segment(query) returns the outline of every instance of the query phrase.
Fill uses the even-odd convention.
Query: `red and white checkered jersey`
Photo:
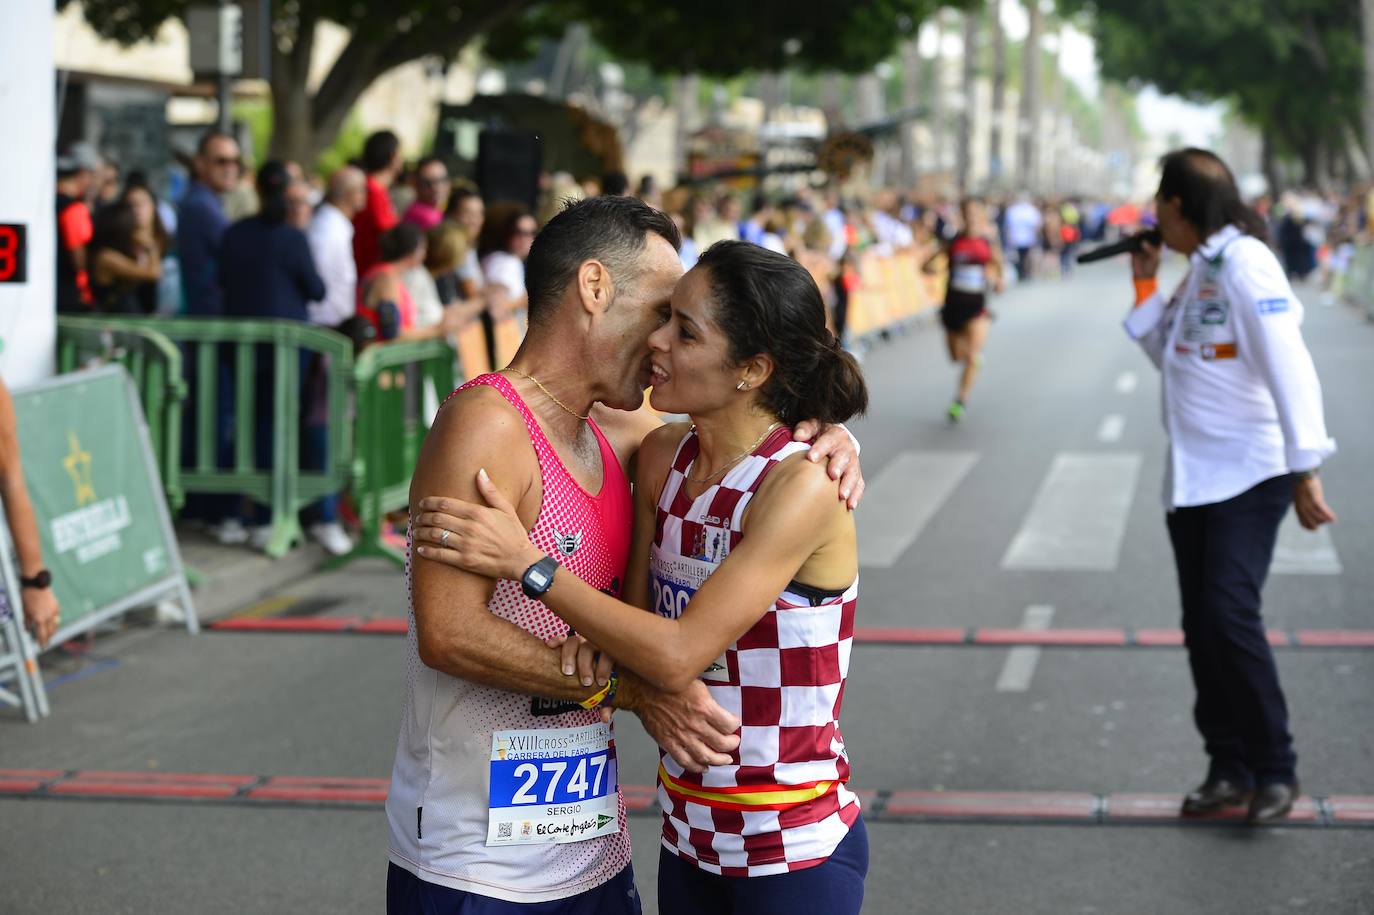
[[[731,763],[697,774],[685,772],[670,756],[661,753],[657,799],[664,812],[663,846],[707,871],[732,876],[760,876],[790,872],[819,864],[830,856],[859,816],[859,799],[845,786],[851,772],[838,722],[851,651],[858,580],[842,593],[822,592],[794,582],[702,677],[717,703],[741,718],[740,744]],[[694,430],[683,439],[660,497],[650,567],[655,612],[674,618],[679,616],[698,587],[741,540],[744,511],[768,473],[783,459],[808,449],[808,444],[791,442],[791,430],[782,426],[720,481],[693,500],[686,494],[686,480],[700,447]]]
[[[618,804],[619,832],[609,836],[562,844],[487,846],[489,770],[493,731],[580,727],[598,723],[600,713],[459,679],[424,665],[419,659],[413,602],[408,612],[406,702],[386,807],[390,827],[389,860],[426,881],[479,895],[523,904],[559,900],[591,890],[619,874],[631,860],[623,797]],[[541,470],[542,498],[538,519],[530,536],[533,544],[559,561],[560,567],[602,591],[619,595],[629,554],[633,513],[630,488],[615,452],[593,422],[603,464],[603,482],[599,494],[588,493],[570,475],[525,403],[503,375],[488,373],[469,382],[458,391],[485,384],[500,392],[522,418]],[[542,639],[566,635],[569,627],[540,602],[526,598],[518,582],[499,581],[489,603],[489,611]]]

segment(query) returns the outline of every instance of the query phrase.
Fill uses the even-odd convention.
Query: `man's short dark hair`
[[[364,171],[370,175],[390,167],[400,147],[399,139],[394,133],[388,130],[382,130],[374,133],[367,138],[364,145],[362,157],[362,166]]]
[[[645,249],[649,232],[662,237],[677,250],[681,243],[680,233],[670,217],[636,198],[605,195],[569,203],[536,235],[526,265],[526,286],[528,294],[528,317],[531,324],[539,323],[552,313],[582,264],[589,260],[598,260],[609,269],[618,287],[633,281],[638,276],[633,262]]]
[[[205,131],[201,136],[197,145],[197,154],[201,156],[206,155],[209,145],[216,140],[221,139],[237,142],[236,138],[231,134],[215,128],[212,128]]]

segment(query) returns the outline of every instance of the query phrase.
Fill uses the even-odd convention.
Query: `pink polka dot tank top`
[[[562,899],[596,887],[620,873],[631,859],[623,796],[618,801],[619,833],[560,844],[488,845],[489,775],[494,731],[578,728],[598,723],[598,713],[456,678],[422,664],[418,655],[413,603],[408,613],[406,702],[387,804],[390,860],[429,882],[513,902],[530,903]],[[619,595],[630,546],[633,509],[629,486],[615,452],[594,422],[590,424],[599,444],[603,475],[599,492],[589,493],[571,476],[523,400],[503,375],[483,374],[459,388],[459,392],[484,384],[498,391],[523,420],[539,466],[543,499],[530,541],[559,562],[563,574],[570,573],[601,590]],[[489,603],[488,610],[542,640],[567,634],[569,627],[539,602],[526,598],[517,582],[499,581]]]

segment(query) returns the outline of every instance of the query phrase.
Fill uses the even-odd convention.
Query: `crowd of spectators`
[[[340,330],[360,347],[397,339],[455,338],[480,323],[489,366],[498,365],[497,325],[521,326],[527,303],[524,266],[535,232],[567,202],[590,195],[633,193],[670,214],[681,230],[684,270],[715,242],[739,238],[793,257],[814,276],[830,308],[833,330],[855,352],[860,345],[846,335],[849,296],[859,283],[860,257],[908,251],[923,259],[959,232],[959,200],[887,188],[854,196],[801,184],[768,195],[750,186],[684,185],[664,190],[649,175],[634,183],[617,171],[590,180],[559,172],[542,176],[537,206],[484,199],[479,187],[450,175],[445,159],[432,155],[408,166],[396,135],[381,130],[368,137],[357,161],[323,177],[308,176],[297,163],[267,160],[250,173],[235,137],[213,130],[202,137],[189,164],[190,182],[175,205],[158,198],[146,175],[134,170],[122,176],[117,164],[81,143],[58,159],[56,208],[58,225],[57,308],[64,313],[287,319]],[[1080,244],[1117,237],[1152,222],[1151,209],[1119,201],[1034,198],[1024,193],[986,200],[997,239],[1017,281],[1069,275]],[[1300,279],[1319,269],[1326,285],[1348,264],[1353,238],[1367,226],[1365,199],[1291,193],[1258,208],[1271,221],[1271,238],[1290,274]],[[187,508],[227,543],[266,544],[261,510],[223,497],[199,497]],[[303,364],[302,457],[306,467],[324,467],[326,432],[318,365]],[[350,549],[336,497],[313,508],[309,530],[332,553]],[[220,367],[219,464],[231,467],[233,424],[230,367]],[[257,391],[271,390],[270,366],[259,366]],[[255,450],[270,450],[271,428],[261,427]],[[257,405],[259,416],[272,414],[267,403]]]
[[[359,348],[388,340],[452,337],[473,321],[483,321],[489,334],[494,320],[520,316],[525,306],[523,263],[537,225],[525,208],[502,204],[488,211],[473,185],[452,182],[443,159],[427,158],[408,170],[395,134],[381,130],[368,138],[357,162],[340,168],[316,186],[297,163],[269,160],[250,172],[235,137],[213,130],[202,137],[190,162],[190,182],[174,208],[158,200],[145,175],[133,171],[121,179],[116,165],[87,144],[77,144],[57,163],[57,308],[60,313],[290,320],[340,330]],[[185,516],[205,522],[220,541],[266,547],[270,531],[263,508],[228,497],[198,495],[189,500]],[[302,463],[321,470],[326,459],[321,364],[302,360]],[[254,451],[262,467],[271,456],[273,368],[270,359],[257,355]],[[216,401],[217,465],[232,466],[235,407],[231,367],[221,358]],[[333,554],[352,548],[335,496],[310,509],[310,534]]]

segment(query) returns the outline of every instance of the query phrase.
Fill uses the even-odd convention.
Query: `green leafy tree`
[[[1301,160],[1309,183],[1322,183],[1333,150],[1344,153],[1351,137],[1360,137],[1363,67],[1359,0],[1257,0],[1253,2],[1199,3],[1194,0],[1058,0],[1065,11],[1088,14],[1105,78],[1152,83],[1164,92],[1199,100],[1227,99],[1247,122],[1259,128],[1271,150]]]
[[[429,57],[450,58],[504,22],[514,19],[536,6],[537,0],[413,0],[385,3],[362,0],[272,0],[273,24],[270,84],[273,104],[272,155],[313,163],[332,144],[360,95],[381,75],[409,61]],[[82,0],[84,18],[102,36],[128,45],[153,37],[167,20],[184,16],[192,0]],[[307,86],[317,27],[326,20],[349,29],[349,41],[313,93]],[[56,0],[60,9],[71,0]]]
[[[795,70],[857,72],[869,69],[890,56],[903,38],[914,36],[922,21],[941,6],[977,6],[982,0],[868,0],[862,3],[836,3],[829,0],[755,0],[745,4],[734,0],[568,0],[546,3],[505,24],[492,35],[486,51],[502,59],[524,59],[536,52],[536,39],[560,37],[571,22],[587,22],[597,43],[618,59],[644,62],[660,73],[695,73],[712,77],[730,77],[750,71]]]
[[[530,56],[540,38],[561,36],[571,22],[587,22],[598,43],[622,59],[644,62],[660,73],[694,72],[725,77],[752,70],[803,69],[857,71],[881,62],[938,4],[937,0],[868,0],[862,3],[836,3],[825,0],[696,0],[419,0],[384,3],[361,0],[274,0],[271,88],[273,103],[272,154],[311,163],[332,143],[360,95],[377,77],[406,62],[429,57],[452,59],[474,42],[483,41],[487,53],[506,61]],[[191,0],[82,0],[85,19],[103,36],[129,45],[152,37],[166,20],[184,16]],[[347,27],[351,38],[314,93],[306,87],[318,25],[326,20]],[[55,0],[61,8],[71,0]]]

